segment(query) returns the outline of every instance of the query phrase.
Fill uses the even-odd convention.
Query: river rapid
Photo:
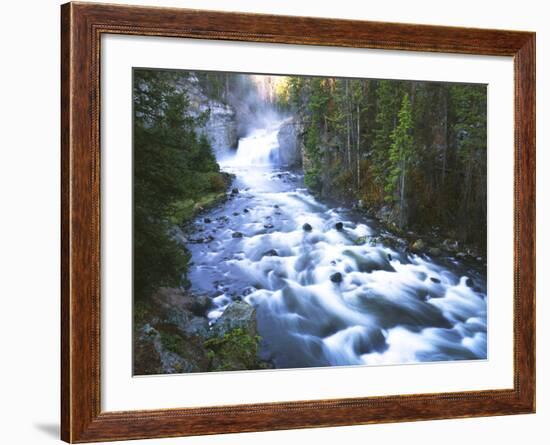
[[[192,284],[192,291],[210,296],[213,302],[208,317],[213,323],[233,300],[241,299],[256,307],[258,329],[261,337],[260,357],[278,368],[290,368],[347,365],[397,364],[432,361],[487,359],[487,303],[485,273],[453,258],[432,258],[396,250],[379,242],[377,237],[382,229],[378,225],[349,209],[333,207],[316,199],[304,186],[302,172],[284,169],[277,161],[279,123],[274,122],[265,128],[255,130],[240,140],[235,155],[219,160],[222,170],[235,174],[233,187],[237,189],[225,203],[199,216],[190,227],[188,246],[192,254],[192,262],[188,276]]]

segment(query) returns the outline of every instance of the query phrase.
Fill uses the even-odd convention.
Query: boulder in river
[[[232,237],[235,238],[242,238],[243,236],[243,234],[242,233],[237,231],[238,232],[233,232]]]
[[[341,222],[337,222],[335,225],[335,229],[339,231],[342,231],[344,227],[343,223]]]
[[[309,223],[305,223],[302,227],[303,230],[307,232],[308,232],[312,231],[312,227]]]
[[[413,242],[410,246],[410,249],[412,252],[419,253],[425,250],[426,249],[426,245],[424,241],[421,239],[417,239],[417,240]]]
[[[351,250],[344,250],[342,254],[355,260],[358,270],[362,272],[369,273],[380,270],[391,272],[395,272],[395,270],[389,261],[388,257],[380,250],[374,250],[374,249],[367,253],[361,254],[350,249]]]
[[[234,301],[225,309],[223,313],[213,326],[212,330],[216,335],[221,336],[234,329],[239,328],[251,336],[257,336],[256,316],[256,312],[254,307],[243,301]]]
[[[336,272],[330,276],[330,280],[335,283],[340,283],[343,281],[343,277],[341,273],[340,272]]]
[[[234,188],[231,190],[231,194],[235,195],[239,193],[239,189],[238,188]]]
[[[264,252],[263,256],[279,256],[278,251],[274,249],[267,250],[269,251]]]

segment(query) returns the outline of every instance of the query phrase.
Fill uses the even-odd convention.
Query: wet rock
[[[384,254],[378,250],[370,251],[372,252],[362,255],[351,250],[344,250],[342,254],[355,260],[358,270],[362,272],[370,273],[374,271],[381,270],[391,272],[395,272],[395,270],[388,260],[386,255],[382,255]]]
[[[473,287],[474,283],[472,279],[471,278],[467,278],[465,282],[465,284],[469,287]]]
[[[341,273],[340,272],[336,272],[330,276],[330,280],[335,283],[340,283],[343,281],[343,277]]]
[[[412,252],[419,253],[425,250],[426,249],[426,245],[424,241],[420,239],[418,239],[411,244],[410,249]]]
[[[276,204],[272,206],[275,208],[279,208],[279,206],[280,205]]]
[[[204,223],[211,223],[211,219],[209,218],[204,218]]]
[[[244,235],[240,232],[233,232],[232,235],[233,238],[242,238],[243,236]]]
[[[343,223],[341,222],[337,222],[334,227],[338,231],[342,231],[344,227]]]
[[[231,190],[231,194],[234,195],[238,194],[239,193],[239,189],[238,188],[234,188]]]
[[[274,225],[270,223],[268,224],[264,224],[264,228],[269,229],[275,228],[274,227]]]
[[[305,223],[302,227],[303,230],[307,232],[308,232],[312,231],[312,227],[309,223]]]
[[[392,261],[393,258],[390,252],[389,254],[388,252],[387,257],[389,261]]]
[[[429,255],[434,257],[438,257],[442,255],[442,250],[436,247],[432,247],[428,249],[428,253]]]
[[[243,213],[249,213],[249,209],[245,208],[243,209]]]
[[[355,244],[358,245],[362,245],[366,243],[368,238],[366,237],[368,236],[360,236],[362,237],[358,237],[355,241]]]
[[[427,274],[425,272],[421,271],[413,271],[414,275],[419,279],[417,280],[423,281],[427,279]]]
[[[202,316],[206,314],[209,308],[210,309],[212,305],[212,301],[208,296],[204,295],[194,295],[192,300],[190,304],[188,304],[188,309],[194,314],[198,316]]]
[[[441,282],[441,280],[437,278],[433,277],[430,277],[430,279],[433,283],[440,284]]]
[[[448,239],[445,239],[443,242],[443,246],[448,250],[452,252],[454,252],[458,250],[458,243],[459,242]]]
[[[233,216],[238,216],[239,214],[239,212],[233,212]]]
[[[204,335],[208,329],[208,325],[207,320],[204,316],[212,304],[210,299],[205,295],[195,295],[177,288],[159,288],[152,298],[156,312],[155,317],[150,318],[163,323],[173,325],[183,334],[195,334]]]
[[[263,256],[279,256],[278,252],[274,249],[267,250],[269,251],[264,252]]]
[[[216,335],[222,335],[234,329],[238,328],[242,329],[251,336],[257,335],[256,316],[256,312],[254,307],[243,301],[234,301],[224,311],[220,318],[217,320],[212,329]]]

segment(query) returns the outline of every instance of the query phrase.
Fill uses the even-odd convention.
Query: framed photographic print
[[[66,3],[62,10],[62,439],[69,443],[528,413],[535,411],[535,33],[83,3]]]

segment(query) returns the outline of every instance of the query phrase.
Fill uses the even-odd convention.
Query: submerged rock
[[[240,232],[233,232],[232,237],[235,238],[242,238],[243,236],[244,235]]]
[[[263,253],[263,256],[279,256],[278,251],[274,249],[271,249]]]
[[[342,254],[355,260],[358,270],[362,272],[370,273],[374,271],[381,270],[391,272],[395,272],[395,270],[388,260],[387,256],[378,250],[374,250],[368,253],[362,255],[352,250],[344,250]]]

